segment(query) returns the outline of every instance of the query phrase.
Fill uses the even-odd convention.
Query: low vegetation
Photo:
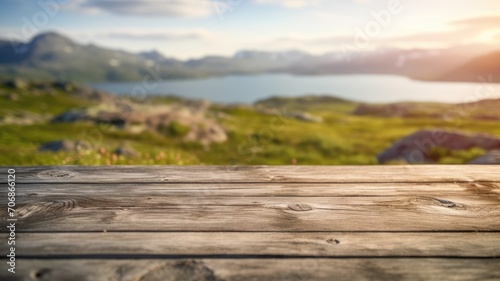
[[[419,130],[436,128],[473,133],[486,133],[500,138],[500,128],[495,118],[469,118],[459,114],[450,119],[443,117],[442,104],[433,112],[418,110],[408,115],[394,116],[379,108],[359,112],[360,104],[335,98],[310,96],[297,99],[275,98],[259,102],[255,105],[205,105],[201,109],[199,104],[175,98],[165,98],[153,97],[144,101],[137,101],[146,113],[161,105],[169,109],[173,104],[178,111],[184,108],[201,111],[209,123],[191,125],[176,119],[157,127],[143,126],[141,130],[133,129],[141,124],[119,126],[86,120],[75,120],[71,122],[51,122],[55,117],[72,110],[86,110],[90,113],[93,108],[103,108],[103,103],[116,102],[116,97],[105,101],[75,94],[75,88],[59,87],[55,84],[30,84],[26,85],[3,84],[0,88],[0,165],[162,165],[166,164],[181,165],[207,164],[226,165],[291,164],[345,165],[350,164],[377,164],[377,155],[402,138]],[[436,147],[427,154],[435,163],[458,164],[465,163],[476,157],[483,155],[487,152],[477,148],[455,151]],[[56,151],[40,151],[40,145],[58,140],[79,141],[89,144],[79,148]],[[225,135],[209,142],[202,139],[213,129],[209,126],[220,126],[225,131]],[[322,118],[320,122],[311,122],[295,117],[291,112],[305,113]],[[134,153],[116,153],[124,147],[131,149]],[[496,111],[491,111],[488,116],[496,116]],[[446,105],[447,109],[453,111],[453,106]]]

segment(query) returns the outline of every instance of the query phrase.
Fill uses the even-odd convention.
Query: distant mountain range
[[[453,81],[472,81],[476,82],[480,81],[493,82],[500,82],[500,51],[481,56],[476,58],[457,68],[452,71],[447,73],[439,78],[440,80]]]
[[[115,81],[140,81],[154,68],[161,79],[195,78],[236,74],[285,73],[301,75],[344,74],[390,74],[403,75],[415,79],[457,81],[477,81],[478,74],[487,77],[491,74],[494,82],[500,82],[500,52],[488,54],[493,49],[482,46],[457,47],[441,50],[422,50],[381,49],[376,51],[348,54],[341,52],[334,52],[321,55],[313,55],[299,51],[272,52],[252,51],[240,51],[231,57],[211,56],[183,61],[166,57],[155,51],[136,54],[123,51],[107,49],[92,45],[81,45],[57,33],[50,32],[37,35],[28,42],[13,42],[0,40],[0,76],[7,78],[22,77],[35,80],[72,80],[86,82]]]

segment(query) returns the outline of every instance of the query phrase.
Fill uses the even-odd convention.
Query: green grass
[[[356,105],[345,101],[310,104],[309,108],[304,108],[304,104],[289,102],[285,105],[276,106],[278,112],[307,109],[311,114],[323,117],[324,123],[309,123],[274,115],[266,115],[250,108],[227,108],[215,105],[213,110],[222,111],[228,116],[219,120],[227,130],[229,138],[227,142],[205,146],[194,143],[186,143],[181,139],[188,131],[181,123],[173,123],[159,132],[153,131],[134,133],[112,127],[100,126],[88,123],[52,124],[45,121],[29,125],[0,125],[0,165],[111,165],[118,164],[139,165],[162,164],[185,165],[213,164],[218,165],[249,165],[266,164],[271,165],[294,164],[340,165],[355,164],[364,165],[377,163],[376,155],[401,138],[417,130],[428,128],[437,128],[476,132],[482,132],[500,136],[500,127],[497,122],[465,119],[458,122],[448,122],[425,117],[419,118],[391,118],[351,115]],[[91,103],[71,97],[61,92],[56,91],[51,95],[35,96],[16,92],[18,99],[14,101],[4,97],[0,97],[0,114],[5,115],[27,112],[51,116],[71,109],[89,106]],[[86,151],[50,153],[37,151],[40,144],[50,141],[63,139],[89,141],[94,148]],[[464,163],[485,152],[474,148],[468,151],[444,151],[438,149],[432,152],[438,163]],[[113,155],[112,150],[124,145],[132,147],[140,154],[136,157],[128,157]],[[171,103],[177,100],[156,98],[155,103]]]
[[[88,101],[70,96],[67,94],[58,90],[52,90],[49,95],[42,93],[41,90],[13,90],[0,89],[0,115],[5,115],[28,112],[38,114],[48,114],[52,115],[61,113],[69,109],[89,106],[93,104]],[[8,98],[7,95],[14,95],[15,99]],[[37,91],[41,92],[37,95]]]
[[[178,122],[174,121],[169,124],[170,125],[163,127],[162,125],[159,129],[159,132],[163,134],[168,137],[183,137],[189,133],[190,128]]]

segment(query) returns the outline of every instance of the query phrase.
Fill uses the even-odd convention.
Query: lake
[[[197,99],[204,99],[219,103],[250,103],[273,96],[298,96],[310,94],[325,95],[330,95],[356,101],[380,103],[404,101],[427,101],[457,103],[466,102],[488,98],[500,98],[500,84],[463,83],[447,82],[425,82],[412,80],[406,77],[391,75],[336,75],[314,76],[298,76],[283,74],[265,74],[261,75],[239,75],[220,77],[213,77],[204,79],[163,81],[159,83],[150,82],[150,85],[140,83],[103,83],[91,84],[94,88],[121,95],[131,95],[131,93],[143,91],[150,95],[174,95],[186,98]]]

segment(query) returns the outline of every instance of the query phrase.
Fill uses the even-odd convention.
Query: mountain
[[[53,32],[38,34],[27,43],[19,42],[0,41],[0,75],[6,78],[22,77],[37,80],[71,80],[87,82],[112,81],[141,81],[154,68],[162,79],[191,78],[233,74],[251,74],[278,71],[286,71],[286,67],[280,65],[289,66],[306,53],[294,52],[273,53],[249,51],[241,52],[233,57],[210,56],[184,61],[166,57],[156,51],[152,51],[135,54],[122,51],[103,48],[93,45],[81,45],[64,36]]]
[[[6,76],[19,76],[42,80],[50,79],[88,81],[109,81],[140,80],[146,73],[147,61],[137,55],[121,51],[110,50],[92,45],[80,45],[65,37],[56,33],[51,32],[38,35],[26,43],[16,42],[7,44],[4,42],[0,43],[0,72]]]
[[[315,75],[320,74],[390,74],[406,76],[414,79],[423,80],[427,80],[435,78],[456,68],[490,49],[481,47],[472,48],[459,46],[445,49],[425,50],[427,49],[411,49],[407,50],[403,49],[388,48],[367,52],[361,52],[353,54],[347,54],[340,52],[332,52],[321,56],[317,56],[301,62],[291,67],[291,72],[295,74]],[[346,59],[347,55],[351,59]]]
[[[294,50],[279,52],[269,52],[249,50],[243,50],[230,57],[218,56],[208,56],[184,61],[166,57],[157,51],[152,51],[135,54],[123,51],[108,49],[92,45],[81,45],[66,37],[53,32],[38,34],[27,43],[19,42],[0,41],[0,76],[7,78],[22,77],[37,80],[72,80],[86,82],[113,81],[141,81],[154,70],[161,79],[170,79],[193,78],[239,74],[284,73],[300,75],[357,74],[389,74],[406,76],[414,79],[431,80],[441,76],[445,73],[452,73],[439,79],[452,80],[469,80],[472,74],[494,71],[494,62],[499,60],[491,57],[478,58],[478,62],[471,62],[469,66],[464,64],[484,53],[487,48],[480,46],[468,46],[437,50],[428,50],[422,49],[406,50],[390,48],[347,54],[340,52],[334,52],[321,55],[313,55],[300,51]],[[451,72],[463,65],[463,71]],[[480,67],[487,67],[486,71]]]
[[[489,54],[478,57],[455,69],[438,78],[438,80],[453,81],[459,81],[480,82],[481,76],[485,81],[492,82],[500,82],[500,52],[489,53]]]

